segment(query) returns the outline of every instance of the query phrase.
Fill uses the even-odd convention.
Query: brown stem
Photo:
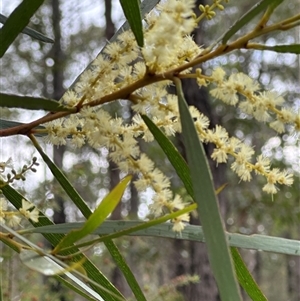
[[[30,123],[24,124],[14,127],[2,130],[0,130],[0,137],[10,136],[19,134],[24,135],[28,135],[33,132],[32,129],[41,124],[76,113],[84,106],[89,106],[93,107],[119,99],[129,99],[131,94],[136,90],[140,88],[154,83],[159,81],[168,80],[172,80],[173,76],[189,68],[225,54],[237,49],[246,48],[249,41],[264,34],[277,30],[286,30],[297,25],[300,18],[300,14],[297,15],[275,24],[262,28],[256,28],[246,35],[239,38],[235,41],[227,45],[220,45],[212,51],[199,56],[190,62],[161,74],[153,75],[155,74],[146,74],[143,78],[120,90],[113,93],[92,101],[74,109],[73,111],[64,112],[50,113]]]
[[[0,137],[4,137],[9,136],[21,134],[19,135],[26,135],[30,134],[32,129],[37,126],[44,123],[63,117],[64,117],[70,114],[75,113],[75,110],[74,112],[66,111],[68,112],[64,112],[50,113],[32,122],[24,124],[19,125],[15,127],[7,128],[9,129],[0,130]]]
[[[0,130],[0,137],[3,137],[15,135],[28,135],[34,133],[33,128],[44,123],[58,119],[69,115],[78,113],[82,107],[86,106],[93,107],[119,99],[128,99],[131,93],[140,88],[151,84],[160,81],[168,79],[164,76],[160,75],[150,75],[146,74],[143,78],[120,90],[108,95],[85,104],[80,108],[74,108],[74,110],[65,112],[50,113],[32,122],[14,127],[8,128],[9,129]]]

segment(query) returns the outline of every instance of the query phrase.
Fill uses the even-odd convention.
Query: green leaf
[[[24,123],[17,122],[8,120],[5,120],[0,118],[0,130],[7,129],[18,126],[24,125]],[[46,136],[46,133],[34,133],[35,136],[38,137]],[[42,126],[38,126],[33,129],[44,129],[46,128]]]
[[[24,123],[17,122],[3,119],[0,119],[0,129],[6,129],[12,127],[23,125]]]
[[[81,254],[73,256],[73,261],[76,262],[82,260],[82,258],[86,258],[82,265],[90,279],[98,283],[103,287],[110,291],[121,298],[125,298],[122,295],[114,286],[93,264],[85,255]],[[9,185],[2,186],[4,182],[0,180],[0,184],[2,192],[4,195],[16,209],[20,209],[22,205],[22,199],[26,198]],[[39,227],[53,225],[53,222],[48,219],[49,218],[39,211],[39,219],[38,223],[31,222],[34,227]],[[46,233],[42,235],[54,246],[56,246],[64,236],[61,234]],[[102,296],[106,300],[111,301],[115,301],[115,298],[108,292],[92,284],[91,285],[92,289]],[[72,252],[65,252],[64,255],[68,255],[73,254]],[[75,252],[79,252],[79,249],[76,248],[71,251]]]
[[[4,287],[3,282],[4,279],[1,279],[5,277],[1,277],[0,280],[0,301],[3,301],[4,300],[3,296],[3,292],[2,287]]]
[[[24,264],[31,269],[43,274],[44,275],[51,276],[64,273],[65,269],[54,262],[49,258],[48,257],[39,255],[38,253],[32,250],[28,250],[24,249],[20,251],[20,258],[23,264]]]
[[[57,101],[50,99],[40,98],[29,96],[25,96],[9,94],[0,93],[0,107],[19,108],[33,110],[42,110],[54,112],[59,111],[67,111],[74,110],[69,108],[64,107],[59,103]]]
[[[157,3],[161,1],[162,0],[149,0],[145,1],[142,1],[141,6],[140,4],[141,10],[141,15],[143,16],[152,10],[157,4]],[[126,30],[130,29],[130,26],[128,21],[126,21],[118,30],[111,39],[110,42],[112,42],[116,40],[118,36],[119,35]],[[102,53],[104,49],[102,49],[100,53]]]
[[[101,225],[107,217],[113,211],[120,201],[125,190],[128,184],[132,177],[133,176],[127,176],[121,180],[117,186],[103,199],[97,208],[89,217],[81,229],[72,231],[65,236],[55,248],[52,253],[58,253],[62,249],[69,246],[90,234]]]
[[[26,27],[22,32],[22,33],[32,37],[33,38],[40,41],[47,43],[54,43],[54,41],[50,38],[49,38],[42,34],[36,31],[35,30],[28,27]],[[4,24],[6,22],[7,18],[7,17],[1,14],[0,15],[0,23]]]
[[[108,235],[133,228],[136,228],[135,232],[126,233],[125,235],[136,236],[151,236],[165,238],[169,238],[187,240],[199,242],[205,242],[205,240],[202,227],[195,225],[186,225],[180,234],[171,230],[173,226],[171,223],[156,224],[152,224],[151,227],[142,228],[142,225],[155,221],[153,220],[149,222],[133,221],[113,221],[109,220],[102,223],[100,227],[95,230],[92,234],[103,235]],[[297,256],[300,256],[300,241],[257,234],[247,235],[226,232],[227,241],[231,247],[237,247],[247,249],[252,249],[262,251],[278,253]],[[47,226],[24,230],[25,233],[58,233],[65,234],[74,229],[78,229],[82,227],[83,223],[77,222],[79,223],[70,223]]]
[[[98,301],[100,299],[93,298],[86,294],[82,289],[82,284],[81,287],[78,287],[73,284],[73,282],[67,280],[62,277],[63,276],[58,275],[54,277],[67,287],[75,292],[81,296],[85,298],[85,300],[96,301],[96,300]],[[1,298],[0,300],[1,301]]]
[[[16,245],[16,244],[13,243],[10,239],[5,236],[0,236],[0,241],[1,241],[16,252],[19,253],[21,249],[21,247]],[[1,301],[2,301],[1,297],[0,300]]]
[[[142,116],[149,129],[167,156],[183,182],[187,190],[193,198],[193,194],[191,180],[189,169],[186,163],[175,147],[171,142],[151,120],[146,116]],[[129,235],[150,235],[164,237],[171,237],[175,238],[200,241],[204,242],[205,240],[201,226],[194,226],[186,225],[184,230],[180,233],[180,237],[176,237],[176,234],[171,229],[171,225],[161,225],[152,227],[146,231],[139,231],[133,234],[129,233]],[[235,239],[238,238],[237,244],[236,246],[247,248],[255,248],[257,242],[252,243],[248,241],[241,245],[240,242],[244,242],[239,234],[232,234],[226,233],[227,239],[229,239],[229,244],[234,246],[236,242]],[[255,283],[253,283],[245,288],[250,297],[252,291],[260,292],[260,295],[263,295]],[[251,275],[242,261],[243,266],[245,267],[244,276],[247,280],[252,279]],[[277,246],[273,250],[277,251],[283,244],[280,238]],[[234,257],[234,263],[237,270],[241,262],[237,263]],[[294,248],[288,248],[288,251],[295,251],[295,245]],[[239,282],[244,280],[239,278],[239,273],[237,273]],[[265,245],[263,241],[260,246],[264,247]],[[111,238],[111,232],[107,232]],[[117,227],[113,229],[118,232]],[[126,231],[122,231],[119,233],[123,233]],[[251,239],[254,237],[246,237]]]
[[[222,39],[222,44],[226,44],[229,39],[239,30],[244,26],[247,24],[256,16],[270,5],[275,6],[284,1],[285,0],[262,0],[251,8],[251,9],[232,25],[229,30],[225,33],[221,39]]]
[[[219,290],[222,301],[240,301],[241,297],[233,268],[230,254],[226,239],[215,192],[212,179],[203,147],[197,134],[195,127],[182,91],[181,81],[175,77],[174,82],[176,86],[182,130],[182,134],[186,151],[188,163],[191,173],[195,202],[196,200],[198,213],[202,224],[207,246],[209,259]]]
[[[192,198],[194,194],[193,191],[192,182],[188,165],[187,164],[182,156],[173,144],[168,138],[153,122],[147,115],[141,115],[144,121],[150,131],[153,135],[155,139],[163,150],[164,152],[175,169],[178,175],[184,184],[187,191]]]
[[[77,276],[90,283],[90,284],[102,289],[110,295],[114,297],[114,300],[119,300],[121,301],[125,299],[110,291],[106,288],[100,285],[99,283],[92,280],[86,276],[86,271],[81,264],[87,259],[85,257],[80,255],[81,258],[80,261],[76,261],[69,265],[50,254],[20,234],[4,224],[1,226],[16,239],[16,238],[26,245],[32,249],[23,249],[19,251],[21,260],[30,268],[31,268],[46,275],[54,275],[58,280],[62,280],[58,274],[61,273],[70,279],[80,287],[82,291],[86,291],[98,301],[104,301],[101,296],[89,287],[81,280]],[[73,285],[68,285],[72,289],[76,287]],[[78,255],[73,255],[73,260],[75,256],[78,257]],[[77,249],[76,253],[79,253]],[[72,270],[72,273],[68,272]],[[76,292],[79,290],[75,290]],[[92,298],[88,298],[89,300]]]
[[[59,275],[63,275],[67,277],[73,281],[80,288],[81,294],[87,296],[89,300],[95,300],[104,301],[102,297],[83,282],[79,277],[83,278],[84,280],[88,280],[85,274],[80,274],[77,270],[82,263],[80,262],[74,264],[70,266],[66,265],[65,263],[50,255],[46,255],[38,254],[36,251],[23,249],[19,255],[21,262],[29,268],[42,274],[48,276],[56,276],[58,280],[62,280],[64,278],[58,278]],[[79,291],[75,286],[70,283],[69,287],[77,292]],[[125,300],[117,295],[115,295],[116,300]],[[65,280],[63,284],[67,284]],[[86,291],[89,295],[85,294]],[[95,297],[92,299],[91,296]]]
[[[67,194],[83,215],[85,218],[86,216],[87,220],[92,213],[90,209],[86,203],[81,197],[74,187],[71,184],[63,173],[52,161],[48,156],[42,149],[35,139],[35,138],[31,136],[31,139],[34,145],[49,168],[56,179],[60,184]]]
[[[0,57],[3,57],[8,48],[13,42],[19,33],[25,28],[29,21],[32,16],[45,0],[34,0],[36,1],[28,0],[23,0],[20,4],[11,14],[8,18],[3,26],[0,30]]]
[[[152,228],[153,226],[161,224],[173,219],[183,214],[188,213],[196,209],[196,205],[194,202],[193,204],[180,210],[171,213],[163,216],[159,218],[154,219],[147,222],[141,223],[141,222],[132,227],[125,229],[122,230],[118,232],[109,233],[108,235],[102,236],[100,238],[81,243],[75,246],[79,248],[89,246],[96,243],[102,242],[120,237],[124,236],[125,235],[129,235],[134,232],[138,232],[145,229]],[[21,232],[24,233],[32,233],[32,230],[25,230]],[[97,232],[96,230],[94,233]]]
[[[140,1],[138,0],[120,0],[121,5],[126,18],[136,39],[137,43],[140,47],[143,47],[144,43],[143,32],[142,20],[140,6]]]
[[[278,1],[273,1],[268,7],[267,12],[266,10],[265,15],[267,14],[268,19],[274,11],[284,0],[278,0],[280,1],[276,0]]]
[[[281,45],[271,46],[264,45],[258,44],[254,44],[254,47],[251,47],[251,43],[250,45],[250,48],[258,49],[259,50],[267,50],[276,52],[281,53],[289,53],[300,54],[300,44]]]
[[[240,284],[244,289],[252,300],[255,301],[267,301],[267,299],[261,291],[260,289],[245,265],[237,249],[235,248],[231,248],[231,253],[234,260],[235,268],[237,276],[238,279]]]
[[[71,199],[84,216],[88,219],[92,212],[76,190],[71,184],[62,172],[51,160],[44,152],[40,146],[37,142],[34,136],[31,135],[30,137],[34,145],[51,171],[54,176]],[[126,262],[113,242],[114,241],[105,241],[104,243],[110,253],[114,259],[116,263],[124,275],[129,285],[132,289],[134,294],[138,300],[144,301],[146,299],[133,274]]]

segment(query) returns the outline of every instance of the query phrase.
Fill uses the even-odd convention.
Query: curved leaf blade
[[[0,93],[0,107],[17,108],[19,108],[31,110],[42,110],[54,112],[63,111],[68,111],[71,109],[69,108],[63,107],[61,104],[54,100],[29,96],[25,96],[10,94]]]
[[[94,231],[102,224],[109,214],[113,211],[120,201],[125,190],[132,177],[133,176],[127,176],[120,181],[116,187],[112,190],[110,192],[102,201],[97,208],[89,217],[85,223],[84,223],[82,228],[77,230],[73,230],[65,236],[55,248],[52,253],[58,253],[62,249],[69,246],[90,234]]]
[[[28,0],[23,0],[20,4],[11,14],[8,18],[3,26],[0,30],[0,41],[1,39],[0,48],[0,57],[3,57],[8,48],[13,42],[17,36],[26,26],[28,24],[31,17],[42,4],[45,0],[34,0],[36,1]]]

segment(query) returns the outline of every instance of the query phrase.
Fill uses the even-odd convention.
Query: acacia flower
[[[7,202],[4,198],[0,198],[0,224],[4,224],[5,222],[5,211],[7,211]]]
[[[7,200],[3,198],[0,198],[0,224],[8,223],[8,226],[13,227],[18,226],[20,223],[21,219],[18,215],[20,214],[17,212],[10,211],[12,212],[7,211],[8,207],[7,202]]]
[[[265,174],[269,172],[270,168],[270,160],[266,157],[262,156],[264,155],[259,155],[257,158],[257,162],[255,164],[255,173]]]
[[[270,127],[282,134],[285,130],[285,124],[292,124],[296,130],[300,130],[300,118],[298,114],[289,108],[280,108],[284,102],[284,98],[274,91],[260,91],[260,85],[248,76],[242,73],[231,74],[228,79],[225,79],[225,72],[220,69],[222,68],[216,68],[212,73],[211,77],[207,79],[211,82],[215,83],[216,87],[210,91],[211,95],[221,100],[225,103],[231,105],[236,105],[239,101],[239,108],[248,115],[252,115],[256,120],[264,122],[270,122]]]
[[[64,120],[65,119],[56,119],[56,120],[49,122],[44,125],[48,135],[44,138],[45,141],[52,144],[57,145],[64,145],[66,144],[66,140],[68,133],[67,129],[63,126]]]
[[[276,194],[278,190],[274,183],[272,183],[268,182],[267,184],[263,186],[262,190],[268,193],[269,194]]]
[[[13,168],[13,162],[11,156],[7,161],[3,162],[0,162],[0,173],[3,173],[4,172],[6,168]]]
[[[279,184],[283,184],[289,186],[293,184],[293,181],[292,174],[291,174],[285,170],[283,171],[281,171],[277,168],[273,168],[267,175],[267,184],[263,187],[263,191],[266,191],[267,193],[274,194],[276,193],[278,189],[275,184],[277,183]]]
[[[180,216],[173,219],[172,218],[173,225],[172,230],[176,232],[180,232],[184,229],[185,225],[185,223],[188,223],[190,219],[190,217],[188,213],[184,213],[186,214],[180,215]]]
[[[285,131],[285,123],[281,120],[277,119],[279,120],[276,120],[270,123],[270,127],[274,129],[274,130],[280,134],[284,133]]]
[[[75,93],[75,91],[70,90],[66,92],[63,97],[60,101],[61,104],[68,107],[74,107],[80,100],[77,93]]]
[[[226,150],[222,148],[215,148],[211,156],[211,158],[217,162],[217,164],[220,163],[226,163],[227,161],[228,156]]]
[[[32,220],[33,222],[37,223],[39,218],[39,212],[35,205],[29,202],[24,199],[22,199],[22,207],[19,209],[20,213],[28,219]],[[33,209],[31,208],[34,207]],[[30,210],[31,209],[33,210]]]
[[[12,212],[11,213],[8,217],[7,215],[7,222],[8,226],[13,227],[18,227],[16,226],[20,225],[21,219],[17,214],[18,213]]]
[[[191,52],[185,52],[184,57],[182,53],[184,50],[181,45],[185,45],[186,41],[189,45],[194,44],[191,39],[185,37],[190,34],[197,25],[192,17],[193,13],[194,0],[171,0],[157,6],[159,13],[159,17],[155,18],[152,15],[157,13],[152,11],[145,20],[152,25],[145,30],[144,37],[144,46],[142,50],[143,57],[151,73],[160,73],[177,66],[181,64],[186,60],[191,60],[199,50],[198,46],[189,49],[195,49]]]

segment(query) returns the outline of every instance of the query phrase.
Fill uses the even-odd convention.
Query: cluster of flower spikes
[[[8,223],[9,226],[14,227],[19,225],[21,221],[20,215],[36,223],[38,222],[39,216],[39,212],[35,205],[31,203],[24,199],[22,199],[22,205],[19,209],[19,211],[10,211],[8,207],[8,203],[6,199],[0,194],[0,224]],[[13,166],[13,162],[11,156],[9,159],[0,163],[0,191],[1,193],[1,188],[17,180],[21,180],[25,181],[25,173],[30,170],[36,173],[36,170],[34,166],[38,166],[37,159],[38,158],[34,157],[29,165],[24,164],[20,172],[16,172]],[[5,172],[8,168],[9,172]]]
[[[244,101],[239,103],[239,108],[247,114],[262,122],[270,122],[270,126],[278,132],[283,133],[287,124],[293,125],[295,131],[300,131],[300,114],[289,108],[281,108],[280,105],[284,104],[284,99],[274,91],[260,91],[260,85],[247,75],[242,73],[231,74],[227,80],[225,80],[225,71],[221,68],[216,68],[210,77],[203,76],[200,69],[196,69],[197,81],[200,86],[206,86],[212,82],[216,87],[210,90],[210,94],[215,97],[230,105],[236,105],[239,101],[239,95],[244,97]],[[293,182],[292,174],[285,170],[281,171],[277,168],[271,168],[269,159],[260,155],[256,159],[254,164],[251,163],[254,151],[251,147],[234,137],[229,138],[228,134],[224,128],[217,126],[214,131],[211,130],[203,131],[208,121],[204,121],[202,115],[202,121],[200,125],[196,124],[197,129],[201,140],[205,142],[210,142],[216,145],[211,157],[218,163],[226,163],[229,155],[233,156],[235,160],[230,168],[244,181],[251,181],[251,171],[264,176],[268,182],[263,186],[263,191],[272,194],[278,193],[276,184],[291,186]],[[199,113],[195,112],[195,119]]]
[[[225,103],[234,106],[239,102],[239,94],[244,100],[239,103],[239,108],[247,114],[252,116],[257,120],[263,122],[269,122],[271,127],[279,133],[285,133],[285,126],[288,124],[292,125],[296,131],[300,131],[300,114],[290,108],[279,107],[285,102],[282,96],[278,95],[275,91],[260,92],[260,85],[244,73],[237,73],[230,75],[226,81],[225,76],[225,71],[220,68],[216,68],[209,79],[211,81],[217,86],[214,89],[210,90],[211,95],[221,100]]]
[[[131,92],[129,98],[133,103],[132,108],[136,113],[130,125],[126,125],[121,118],[113,118],[102,107],[96,106],[107,101],[117,99],[118,93],[127,87],[143,79],[145,73],[156,74],[165,72],[192,60],[201,53],[201,49],[195,43],[189,35],[197,25],[193,17],[194,0],[171,0],[160,5],[146,17],[146,26],[144,34],[144,47],[140,50],[131,31],[126,31],[118,36],[117,41],[108,45],[92,64],[92,68],[83,73],[74,90],[66,93],[60,102],[64,105],[72,107],[80,104],[81,108],[78,114],[45,124],[46,130],[48,134],[47,141],[53,144],[66,144],[67,137],[72,137],[71,142],[75,147],[80,147],[86,142],[93,147],[98,148],[104,147],[110,150],[110,159],[117,163],[121,171],[128,173],[136,173],[141,177],[134,183],[138,191],[143,191],[149,187],[153,189],[155,193],[151,207],[152,212],[157,216],[162,214],[165,207],[171,212],[186,207],[179,195],[174,196],[170,188],[170,181],[140,149],[136,138],[141,137],[147,142],[153,141],[153,137],[139,114],[146,114],[169,136],[181,131],[177,101],[177,97],[168,93],[167,86],[171,83],[167,80],[140,87]],[[270,170],[268,159],[260,156],[255,164],[249,163],[254,152],[251,148],[235,138],[230,138],[224,128],[218,126],[213,130],[208,130],[209,120],[194,108],[190,109],[200,138],[204,142],[213,142],[216,146],[212,157],[217,163],[226,162],[228,153],[236,159],[231,168],[244,180],[251,180],[250,172],[254,170],[258,173],[266,176],[268,182],[263,189],[270,193],[276,193],[276,183],[289,185],[293,182],[291,177],[286,171]],[[185,222],[189,221],[189,215],[185,214],[175,219],[173,230],[182,231]],[[190,68],[182,73],[190,73]]]

